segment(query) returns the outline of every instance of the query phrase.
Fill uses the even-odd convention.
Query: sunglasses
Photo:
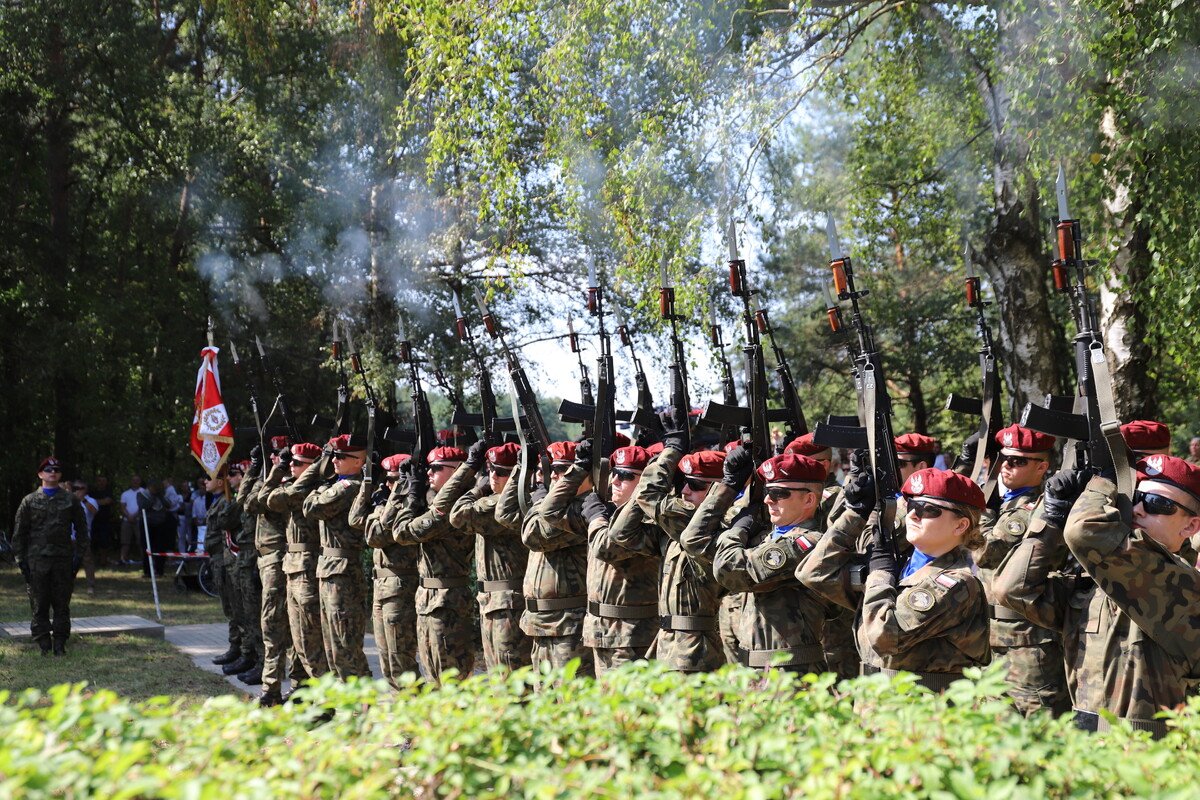
[[[494,465],[489,465],[488,468],[489,472],[498,476],[507,476],[511,475],[512,469],[507,467],[498,467]]]
[[[769,487],[764,490],[767,498],[778,501],[789,498],[793,492],[811,492],[812,490],[801,488]]]
[[[634,471],[622,469],[613,469],[611,475],[611,481],[618,482],[632,481],[637,479],[640,473]]]
[[[444,469],[450,468],[448,464],[433,464],[428,466],[427,471],[430,474],[434,474],[438,473]]]
[[[49,473],[62,473],[62,468],[55,466],[48,466],[41,471]]]
[[[1045,460],[1020,456],[1010,455],[1004,455],[999,458],[1001,464],[1006,464],[1014,468],[1022,468],[1033,462],[1040,462]]]
[[[551,464],[551,472],[556,475],[563,475],[570,469],[572,465],[568,463],[569,464]]]
[[[353,458],[359,458],[363,457],[359,454],[345,452],[334,452],[331,457],[335,460],[343,460]]]
[[[1135,491],[1132,499],[1134,505],[1141,504],[1147,514],[1161,516],[1168,516],[1176,514],[1180,510],[1186,511],[1189,515],[1196,516],[1196,512],[1177,502],[1162,495],[1147,492]]]
[[[705,491],[711,484],[708,482],[697,479],[689,478],[684,481],[685,486],[692,491],[696,492]]]
[[[966,514],[956,509],[914,499],[910,497],[907,501],[908,513],[914,513],[920,519],[935,519],[940,517],[943,512],[949,512],[965,518]]]

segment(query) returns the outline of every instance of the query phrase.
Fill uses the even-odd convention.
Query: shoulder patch
[[[802,552],[807,552],[815,546],[807,537],[802,535],[795,538],[795,546]]]
[[[934,597],[930,592],[923,589],[915,589],[905,593],[905,602],[911,608],[917,611],[924,612],[930,610],[934,604]]]
[[[786,560],[786,556],[781,548],[777,546],[772,546],[764,551],[762,558],[765,566],[773,570],[778,569],[783,566]]]
[[[1009,533],[1018,534],[1025,530],[1025,525],[1019,520],[1011,520],[1006,524],[1006,528]]]
[[[941,573],[934,578],[935,582],[940,585],[946,588],[952,588],[960,583],[960,579],[946,573]]]
[[[1023,505],[1024,509],[1032,511],[1036,508],[1037,504],[1035,500],[1034,502],[1028,502]]]

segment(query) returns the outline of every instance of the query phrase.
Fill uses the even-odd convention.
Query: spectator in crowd
[[[93,486],[89,487],[90,495],[97,501],[98,509],[91,522],[92,528],[92,552],[96,564],[102,567],[107,566],[112,554],[114,543],[112,532],[112,516],[114,500],[108,478],[104,476],[98,476],[94,479]]]
[[[120,532],[120,554],[119,563],[124,566],[136,565],[140,561],[132,559],[133,547],[141,548],[141,506],[140,499],[149,495],[143,486],[141,477],[135,474],[131,476],[130,488],[123,492],[120,497],[122,515],[122,520]]]
[[[216,502],[216,498],[209,489],[209,481],[205,476],[201,476],[196,483],[197,489],[193,495],[191,503],[191,516],[194,528],[192,541],[197,552],[206,552],[207,548],[205,543],[206,525],[207,514],[210,507]]]
[[[192,522],[191,518],[193,489],[190,482],[184,481],[181,487],[180,496],[181,503],[177,513],[177,535],[179,552],[189,552],[192,539]]]
[[[151,483],[146,493],[138,497],[140,511],[145,511],[145,522],[149,533],[150,547],[153,552],[168,552],[174,547],[176,526],[175,519],[169,508],[162,483],[156,481]],[[161,557],[155,557],[154,566],[156,572],[161,572],[165,560]],[[149,557],[143,556],[143,575],[150,576]]]
[[[87,581],[87,592],[90,596],[95,594],[95,553],[94,538],[91,546],[79,546],[76,533],[72,531],[72,540],[76,542],[75,559],[77,563],[81,561]],[[99,510],[98,500],[88,494],[88,487],[86,483],[80,480],[75,480],[72,485],[73,492],[80,501],[84,509],[87,526],[90,536]]]
[[[1200,464],[1200,437],[1193,437],[1189,443],[1189,452],[1185,459],[1188,462],[1194,464]]]

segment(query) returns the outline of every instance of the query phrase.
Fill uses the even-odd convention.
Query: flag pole
[[[152,588],[156,613],[156,617],[160,623],[162,620],[161,610],[157,584],[147,517],[145,509],[143,509],[142,514],[143,528],[147,557],[152,584]]]

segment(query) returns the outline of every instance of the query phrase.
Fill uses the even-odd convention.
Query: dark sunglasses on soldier
[[[910,498],[907,501],[907,509],[909,513],[915,513],[918,518],[923,519],[935,519],[940,517],[943,512],[949,512],[964,517],[967,515],[956,509]]]
[[[41,471],[48,473],[56,473],[60,474],[63,470],[57,466],[47,466]]]
[[[488,465],[489,472],[498,476],[510,476],[512,471],[510,467],[501,467],[494,465]]]
[[[427,471],[430,474],[435,474],[445,469],[449,468],[450,465],[446,464],[433,464],[428,466]]]
[[[1036,459],[1027,457],[1011,455],[1001,455],[1000,462],[1008,465],[1014,468],[1022,468],[1026,466],[1031,462],[1036,461],[1041,461],[1044,459]]]
[[[706,491],[711,484],[702,480],[692,478],[684,479],[685,486],[692,491],[697,492]]]
[[[569,470],[572,465],[568,463],[562,464],[551,464],[551,472],[557,475],[564,475]]]
[[[802,488],[768,487],[764,492],[769,499],[778,501],[789,498],[793,492],[811,492],[811,490]]]
[[[1198,514],[1196,512],[1169,498],[1158,494],[1139,491],[1135,491],[1132,500],[1134,505],[1141,504],[1147,514],[1159,516],[1168,516],[1173,515],[1182,510],[1193,516]]]
[[[623,469],[613,469],[611,475],[611,480],[614,482],[623,482],[636,480],[640,473]]]

